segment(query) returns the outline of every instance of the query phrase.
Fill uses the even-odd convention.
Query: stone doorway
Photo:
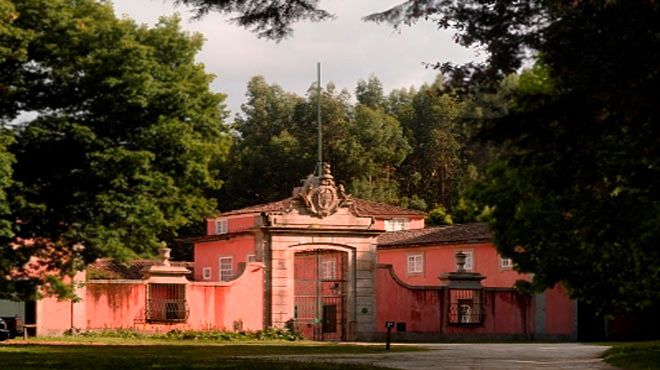
[[[317,249],[312,251],[296,252],[294,258],[294,321],[296,330],[308,339],[317,340],[346,340],[346,302],[348,253],[340,251]]]

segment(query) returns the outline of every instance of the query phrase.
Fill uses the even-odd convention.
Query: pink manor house
[[[424,228],[424,213],[399,207],[352,198],[341,185],[337,186],[326,164],[320,176],[311,175],[287,199],[223,213],[207,221],[207,234],[194,239],[194,262],[170,262],[168,250],[163,249],[160,261],[137,261],[128,267],[105,259],[100,261],[75,278],[83,283],[78,288],[79,302],[46,298],[37,302],[34,311],[37,335],[58,334],[72,328],[87,330],[115,328],[129,328],[146,331],[193,330],[257,330],[272,326],[294,328],[307,338],[317,340],[381,340],[386,333],[385,322],[393,322],[393,339],[398,340],[437,340],[482,338],[553,339],[575,339],[577,334],[576,304],[557,288],[532,296],[518,294],[513,287],[515,281],[528,278],[512,270],[511,260],[498,256],[486,224],[469,224]]]

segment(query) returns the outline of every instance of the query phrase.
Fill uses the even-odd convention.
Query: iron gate
[[[318,250],[294,253],[294,317],[296,328],[305,338],[316,340],[346,340],[345,296],[347,285],[346,273],[347,263],[347,253],[339,251],[318,249]]]

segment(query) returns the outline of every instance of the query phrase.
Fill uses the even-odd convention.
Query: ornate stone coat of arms
[[[309,175],[302,186],[294,189],[293,198],[301,200],[309,212],[313,215],[319,217],[325,217],[335,213],[338,208],[350,204],[350,196],[346,194],[343,185],[336,186],[330,170],[330,165],[324,162],[321,176]]]

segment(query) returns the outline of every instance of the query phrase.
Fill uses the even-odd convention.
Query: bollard
[[[390,350],[391,337],[391,331],[394,326],[395,326],[395,322],[393,321],[386,321],[385,326],[387,330],[386,341],[386,345],[385,349],[388,350]]]

